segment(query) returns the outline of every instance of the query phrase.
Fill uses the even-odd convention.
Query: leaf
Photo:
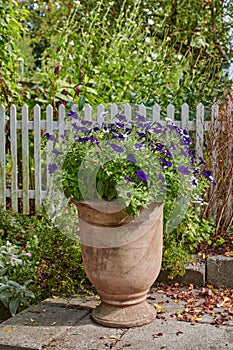
[[[15,316],[16,313],[19,305],[19,300],[14,298],[12,299],[11,300],[9,305],[10,313],[13,315],[11,316]]]
[[[88,87],[86,87],[86,91],[94,95],[97,95],[98,94],[96,90],[92,88]]]
[[[12,280],[9,280],[8,283],[9,286],[13,286],[17,288],[20,288],[22,286],[20,284]]]
[[[0,276],[2,276],[6,273],[9,268],[10,267],[4,267],[6,268],[1,268],[0,271]]]
[[[153,304],[155,308],[158,313],[163,313],[164,311],[163,307],[160,305],[155,303]]]
[[[6,333],[11,333],[12,331],[12,329],[10,328],[8,328],[6,329],[5,330]]]
[[[85,97],[84,96],[80,96],[80,98],[78,104],[78,110],[82,110],[84,106],[85,102]]]
[[[158,338],[164,335],[163,334],[162,332],[158,332],[160,333],[153,334],[154,339],[155,338]]]
[[[109,339],[112,339],[119,340],[119,337],[112,335],[111,336],[110,334]]]

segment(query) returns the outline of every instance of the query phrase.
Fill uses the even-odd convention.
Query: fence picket
[[[154,122],[159,122],[160,120],[160,106],[157,104],[155,104],[152,109],[152,117]]]
[[[104,121],[105,113],[105,109],[103,105],[101,103],[97,108],[97,122],[101,123],[100,124]]]
[[[174,105],[170,103],[167,107],[167,117],[173,120],[174,120],[174,116],[175,112]]]
[[[130,105],[131,104],[126,103],[124,107],[124,113],[127,119],[127,120],[131,120],[132,118],[132,109]]]
[[[0,205],[4,210],[6,207],[6,173],[5,162],[6,164],[5,155],[5,108],[2,106],[0,106]]]
[[[189,130],[189,107],[185,102],[182,106],[181,111],[181,127],[186,130]]]
[[[111,103],[111,119],[114,118],[115,114],[116,116],[118,112],[118,108],[117,104],[113,103],[112,105]]]
[[[91,121],[92,119],[92,108],[88,103],[86,106],[85,104],[84,113],[84,119],[88,121]]]
[[[30,210],[29,205],[29,145],[28,124],[28,108],[25,104],[22,108],[22,189],[23,213],[25,214],[29,214]]]
[[[35,210],[38,211],[40,210],[42,202],[41,183],[41,151],[40,153],[41,147],[41,110],[39,105],[34,106],[34,168],[35,196]]]
[[[203,152],[204,134],[204,108],[203,104],[199,103],[197,106],[196,121],[196,153],[197,157],[203,157]]]
[[[62,137],[64,134],[65,126],[64,122],[65,124],[65,107],[64,105],[60,105],[59,110],[58,128],[58,140],[60,144],[62,141]]]
[[[17,170],[18,166],[17,147],[17,133],[16,122],[17,124],[16,117],[16,108],[13,104],[10,109],[10,129],[11,149],[11,204],[12,210],[17,212],[18,210],[18,177]]]
[[[22,197],[23,207],[23,212],[26,214],[30,211],[29,200],[34,198],[35,204],[35,211],[39,211],[41,207],[42,201],[46,195],[46,190],[49,185],[49,178],[47,181],[47,166],[50,160],[49,152],[41,159],[41,131],[45,130],[49,133],[57,135],[58,141],[62,143],[65,126],[64,123],[66,112],[64,105],[59,106],[58,122],[53,120],[53,110],[52,106],[47,106],[46,111],[46,120],[41,120],[41,109],[37,104],[34,108],[34,120],[28,120],[28,110],[27,106],[23,106],[22,111],[22,120],[16,120],[16,106],[11,106],[10,112],[11,160],[12,164],[11,179],[11,187],[7,188],[6,179],[8,174],[6,174],[6,150],[5,146],[6,142],[6,112],[4,107],[0,105],[0,206],[6,209],[6,199],[10,197],[13,210],[18,211],[18,199]],[[197,156],[203,156],[204,138],[205,131],[220,132],[217,119],[219,111],[217,104],[212,107],[212,117],[211,121],[204,121],[204,105],[198,104],[196,111],[196,120],[189,121],[189,107],[186,103],[181,106],[181,121],[175,120],[175,110],[174,105],[170,104],[167,107],[167,117],[172,119],[175,124],[187,130],[194,130],[196,137],[195,147]],[[106,110],[111,114],[107,117],[113,118],[118,112],[126,115],[127,120],[131,120],[133,113],[137,112],[145,116],[148,111],[144,105],[132,109],[131,105],[127,103],[119,105],[114,103],[108,106],[100,105],[95,108],[87,104],[84,109],[84,119],[90,121],[96,118],[95,112],[97,111],[97,121],[101,123],[105,118]],[[18,187],[18,179],[17,168],[18,164],[17,149],[17,129],[22,130],[22,189]],[[30,184],[29,177],[29,132],[33,131],[34,137],[34,183]],[[155,104],[149,112],[150,113],[147,117],[164,125],[166,122],[161,116],[161,110],[159,105]],[[212,155],[213,169],[213,177],[218,178],[216,163],[218,157],[217,144]],[[233,156],[233,149],[232,144],[229,144],[227,151],[227,166],[232,168]],[[228,210],[231,217],[232,210],[232,194],[230,194],[228,201]],[[232,108],[228,117],[228,122],[232,130]],[[47,152],[52,150],[52,142],[47,142]],[[77,112],[77,106],[73,105],[72,110]],[[34,190],[30,188],[30,185],[34,186]],[[43,178],[41,173],[44,167]],[[232,186],[232,179],[230,183],[230,189]],[[228,220],[233,220],[230,216]]]
[[[142,104],[140,105],[139,106],[139,114],[145,117],[146,117],[147,111],[146,107]]]

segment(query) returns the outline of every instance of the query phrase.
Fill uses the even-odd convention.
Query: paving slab
[[[229,350],[233,350],[233,329],[225,328],[217,328],[207,324],[199,324],[191,325],[190,323],[180,322],[174,319],[162,320],[156,319],[153,323],[137,329],[129,329],[121,338],[114,348],[114,350],[123,350],[127,349],[140,350],[164,349],[169,350],[221,350],[225,349]]]
[[[63,334],[69,329],[69,327],[75,324],[86,315],[90,312],[90,305],[84,305],[82,300],[76,300],[54,299],[48,299],[38,305],[34,305],[21,312],[14,317],[9,319],[0,325],[0,350],[40,350],[54,339]]]
[[[0,350],[106,350],[110,349],[121,350],[129,349],[136,350],[151,350],[155,349],[184,350],[233,350],[233,321],[231,316],[225,325],[213,325],[213,316],[209,314],[202,315],[199,322],[186,322],[179,318],[186,306],[186,300],[173,298],[167,295],[159,287],[152,288],[147,300],[153,304],[158,311],[157,318],[150,324],[140,327],[136,327],[128,329],[124,328],[120,329],[104,327],[93,322],[91,318],[91,311],[100,303],[94,296],[79,298],[66,298],[48,299],[38,305],[34,305],[6,321],[0,325]],[[220,307],[212,312],[221,313],[225,309]],[[205,300],[198,299],[199,304]],[[187,293],[187,288],[183,293]]]

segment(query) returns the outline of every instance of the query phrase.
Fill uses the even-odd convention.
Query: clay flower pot
[[[118,210],[114,207],[108,204],[106,206],[102,204],[93,207],[86,203],[80,203],[76,202],[79,216],[80,234],[84,267],[88,277],[95,287],[100,297],[101,301],[100,305],[95,308],[92,313],[92,317],[94,321],[104,326],[124,328],[144,325],[153,321],[156,316],[156,311],[154,307],[146,301],[148,291],[150,287],[156,279],[161,268],[162,252],[163,210],[163,205],[158,206],[154,204],[143,210],[139,217],[134,220],[122,210]]]

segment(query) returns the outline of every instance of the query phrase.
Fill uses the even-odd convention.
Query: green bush
[[[13,268],[9,273],[9,278],[23,285],[27,280],[31,279],[33,283],[30,290],[34,291],[36,303],[56,292],[74,294],[77,290],[81,288],[85,278],[84,270],[82,265],[81,250],[79,242],[67,237],[56,229],[51,224],[45,215],[40,215],[28,216],[7,211],[0,210],[0,230],[1,236],[0,245],[4,246],[8,240],[17,248],[21,255],[26,252],[31,254],[31,257],[27,257],[27,264],[25,264],[23,269],[18,267]]]
[[[213,219],[208,219],[201,218],[201,212],[205,203],[203,199],[205,190],[206,190],[207,186],[206,180],[202,180],[199,184],[199,187],[193,192],[191,203],[187,210],[183,219],[179,225],[170,232],[167,232],[167,222],[171,211],[176,201],[176,196],[171,196],[171,192],[165,205],[164,212],[164,237],[163,260],[162,268],[170,270],[169,278],[173,278],[177,275],[183,275],[185,272],[185,266],[187,262],[193,261],[194,254],[198,253],[198,248],[200,244],[205,242],[210,245],[212,244],[212,239],[216,230]]]

